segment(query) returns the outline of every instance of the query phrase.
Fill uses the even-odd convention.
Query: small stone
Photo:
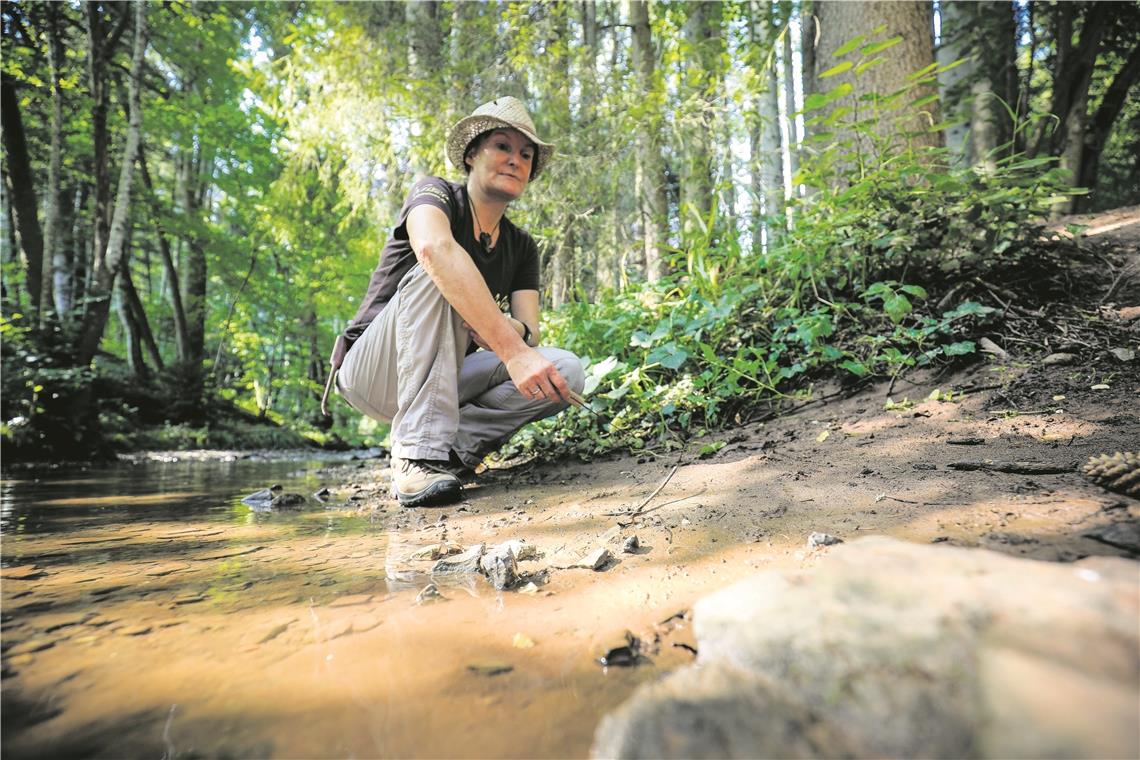
[[[538,559],[538,551],[536,547],[521,539],[514,539],[498,545],[487,552],[490,553],[503,550],[510,550],[518,561],[526,561]]]
[[[1048,366],[1058,366],[1071,365],[1077,361],[1077,356],[1070,353],[1057,352],[1050,354],[1043,359],[1042,364]]]
[[[27,653],[10,657],[8,661],[11,665],[19,667],[28,665],[34,662],[35,658],[33,654]]]
[[[442,558],[433,565],[431,570],[432,574],[467,574],[479,572],[480,568],[480,562],[485,550],[485,544],[480,543],[467,548],[463,553]]]
[[[636,553],[640,546],[639,536],[633,535],[626,538],[622,546],[622,551],[625,553]]]
[[[520,632],[514,635],[512,642],[515,648],[524,649],[534,648],[535,642],[527,635]]]
[[[1052,396],[1052,401],[1057,402],[1064,401],[1066,398],[1066,396],[1062,394],[1059,394]]]
[[[317,499],[321,501],[325,501],[329,499],[331,495],[331,491],[326,487],[322,487],[312,495]]]
[[[599,547],[569,567],[590,569],[595,571],[599,571],[613,559],[612,553],[606,547]]]
[[[421,605],[427,603],[438,601],[445,601],[447,598],[439,591],[438,586],[434,583],[430,583],[417,594],[416,603]]]
[[[468,671],[483,676],[494,676],[511,672],[514,669],[512,665],[502,662],[494,661],[471,663],[467,667]]]
[[[508,545],[500,545],[482,556],[479,560],[479,566],[488,579],[497,590],[507,590],[518,582],[518,574],[517,561],[514,553]]]
[[[807,548],[819,548],[817,547],[836,545],[844,543],[843,540],[832,535],[820,532],[812,532],[807,539]]]
[[[243,504],[251,506],[266,506],[273,498],[273,494],[270,489],[262,489],[246,496],[241,500]]]
[[[1098,390],[1096,391],[1104,390],[1108,390],[1112,387],[1110,385],[1102,383],[1098,384],[1095,384],[1090,387],[1091,390]]]
[[[533,582],[528,582],[527,584],[519,589],[519,593],[534,595],[539,591],[539,587]]]
[[[1130,362],[1134,360],[1136,355],[1134,350],[1123,348],[1114,348],[1109,351],[1116,359],[1122,362]]]
[[[1133,522],[1120,522],[1097,528],[1084,534],[1087,537],[1102,543],[1131,552],[1135,554],[1140,554],[1140,524]]]
[[[306,500],[303,495],[296,493],[283,493],[274,496],[270,503],[271,508],[288,508],[300,506],[305,504]]]

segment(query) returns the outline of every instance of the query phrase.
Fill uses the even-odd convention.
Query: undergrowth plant
[[[849,80],[808,100],[804,115],[815,129],[812,157],[805,158],[794,182],[812,191],[790,202],[793,228],[769,242],[763,254],[742,254],[737,234],[709,234],[712,225],[698,225],[673,256],[673,276],[590,304],[572,302],[548,317],[545,330],[552,341],[585,357],[587,382],[584,394],[609,425],[576,408],[524,430],[504,453],[508,456],[529,449],[575,453],[585,457],[612,450],[661,452],[680,447],[693,437],[740,421],[763,402],[810,396],[813,382],[827,374],[851,382],[895,376],[911,368],[947,362],[976,352],[975,338],[995,310],[958,296],[961,283],[1009,267],[1034,254],[1040,230],[1034,224],[1064,188],[1049,159],[1003,158],[990,171],[954,164],[946,149],[914,146],[913,115],[932,101],[922,88],[934,83],[940,68],[933,65],[911,76],[909,87],[886,96],[863,96],[856,110],[830,107],[856,90]],[[873,41],[844,47],[854,64],[841,70],[854,79],[893,42]],[[887,132],[876,127],[885,121],[897,126]],[[770,227],[780,230],[785,219],[777,218]]]

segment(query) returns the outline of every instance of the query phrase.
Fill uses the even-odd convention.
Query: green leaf
[[[976,344],[972,341],[960,341],[944,346],[944,352],[946,356],[956,356],[972,354],[976,352]]]
[[[921,299],[926,299],[928,296],[926,291],[922,287],[915,285],[902,285],[899,290]]]
[[[887,62],[888,59],[884,57],[876,57],[871,59],[860,62],[854,69],[855,74],[860,74],[870,69]]]
[[[698,452],[698,458],[704,459],[714,454],[724,448],[727,443],[723,441],[718,441],[706,444],[701,447]]]
[[[819,79],[823,79],[843,73],[853,68],[855,64],[851,61],[844,61],[822,72],[818,76]]]
[[[912,304],[905,296],[896,293],[885,298],[883,302],[883,309],[893,323],[897,324],[908,314],[912,311]]]
[[[860,50],[860,54],[864,56],[871,56],[895,46],[903,41],[903,36],[896,36],[885,40],[869,44],[865,46]]]
[[[911,103],[911,107],[920,108],[924,106],[937,101],[940,99],[940,95],[936,94],[931,94],[917,99]]]
[[[863,363],[848,359],[838,365],[842,368],[845,369],[858,377],[864,377],[870,374],[870,370]]]
[[[865,35],[860,35],[851,39],[838,48],[833,55],[836,57],[842,57],[856,50],[866,39]]]

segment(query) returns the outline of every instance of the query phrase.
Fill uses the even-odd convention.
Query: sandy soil
[[[1140,449],[1140,372],[1100,348],[1088,347],[1071,366],[1044,366],[1041,351],[1030,347],[1000,360],[990,357],[954,376],[913,377],[894,383],[888,408],[887,384],[804,406],[771,421],[728,429],[668,457],[523,464],[487,472],[450,508],[402,510],[386,497],[388,471],[375,461],[325,467],[304,477],[333,489],[329,504],[288,517],[231,522],[220,537],[210,519],[112,529],[85,523],[68,532],[4,545],[4,756],[62,755],[273,756],[565,757],[586,755],[598,720],[642,683],[692,658],[688,620],[673,618],[701,596],[759,570],[810,567],[826,558],[827,548],[808,549],[808,535],[821,531],[846,541],[873,534],[986,549],[1040,560],[1066,562],[1090,555],[1139,557],[1140,548],[1110,545],[1087,535],[1112,523],[1140,521],[1140,500],[1101,489],[1078,470],[1091,455]],[[446,601],[416,604],[430,564],[410,557],[415,550],[439,542],[494,543],[523,538],[542,554],[520,566],[538,590],[497,592],[480,577],[439,582]],[[1103,308],[1130,349],[1140,348],[1140,287],[1126,275]],[[596,660],[629,630],[645,641],[650,661],[639,667],[602,669]],[[600,571],[556,567],[603,544],[615,555]],[[1140,213],[1105,233],[1132,246],[1129,267],[1136,265]],[[1035,474],[956,469],[954,463],[986,461],[1028,464]],[[97,573],[73,559],[86,546],[101,552]],[[727,442],[707,460],[695,457],[703,442]],[[622,541],[635,534],[643,548],[623,554]]]

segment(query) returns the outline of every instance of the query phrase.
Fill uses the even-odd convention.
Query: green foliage
[[[1050,199],[1064,190],[1047,159],[1006,158],[990,173],[951,165],[945,150],[915,147],[906,137],[906,127],[884,130],[906,93],[894,93],[890,98],[868,102],[875,118],[856,119],[850,112],[825,116],[834,131],[828,141],[819,141],[814,160],[805,161],[795,181],[814,189],[810,196],[793,204],[794,228],[771,243],[763,255],[743,256],[737,238],[699,240],[688,249],[678,275],[655,286],[643,286],[592,304],[569,304],[547,319],[547,336],[586,358],[588,396],[592,408],[611,422],[607,427],[585,411],[572,409],[516,437],[513,448],[562,449],[586,456],[614,449],[661,452],[679,447],[696,435],[737,421],[758,403],[810,395],[814,380],[830,374],[847,383],[894,376],[910,368],[959,361],[976,353],[975,338],[995,311],[972,300],[953,298],[959,283],[1017,266],[1038,254],[1036,221],[1047,212]],[[808,111],[823,109],[850,90],[841,86],[808,103]],[[846,53],[877,54],[896,43],[857,41]],[[933,66],[912,79],[915,88],[938,72]],[[858,60],[835,74],[858,75]]]

